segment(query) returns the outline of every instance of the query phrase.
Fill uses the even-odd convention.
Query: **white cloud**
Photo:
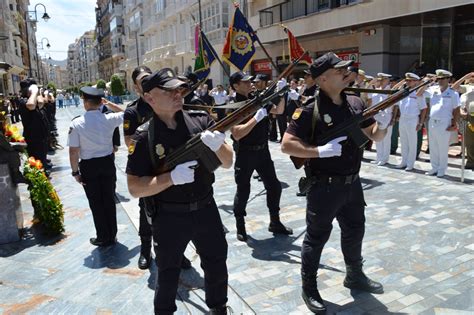
[[[47,23],[41,18],[44,12],[43,6],[39,5],[36,7],[38,19],[36,37],[39,44],[43,38],[47,38],[51,46],[50,50],[46,48],[47,41],[43,40],[44,50],[38,50],[38,54],[43,57],[49,54],[53,60],[63,60],[67,58],[67,53],[68,45],[72,43],[85,32],[95,28],[95,12],[96,0],[41,0],[41,3],[45,5],[48,14],[51,18]],[[29,10],[33,11],[38,1],[30,1]]]

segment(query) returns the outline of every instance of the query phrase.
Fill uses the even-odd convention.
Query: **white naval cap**
[[[369,81],[373,80],[375,78],[373,76],[369,75],[365,75],[366,80]]]
[[[364,70],[360,69],[358,69],[358,75],[365,76],[366,76],[366,74]]]
[[[439,78],[447,78],[452,77],[452,73],[446,70],[442,69],[438,69],[434,72],[436,72],[436,76]]]
[[[417,75],[414,73],[408,72],[406,73],[405,74],[405,80],[420,80],[421,78]]]
[[[392,75],[380,72],[381,73],[377,73],[377,79],[387,79],[392,77]]]

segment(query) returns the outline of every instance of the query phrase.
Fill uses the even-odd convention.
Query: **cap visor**
[[[354,61],[352,60],[344,60],[342,61],[341,61],[334,65],[333,68],[338,68],[347,67],[354,63]]]
[[[174,89],[182,86],[187,84],[187,83],[178,79],[172,79],[164,84],[163,87],[170,89]]]
[[[254,77],[249,75],[245,75],[240,81],[246,81],[253,80],[254,78]]]

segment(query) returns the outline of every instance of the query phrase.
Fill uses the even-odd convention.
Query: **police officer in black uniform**
[[[19,102],[19,110],[23,126],[23,135],[27,144],[27,149],[28,155],[40,160],[45,165],[47,165],[47,156],[49,132],[48,123],[43,113],[44,99],[39,90],[34,80],[30,78],[20,82],[22,97]]]
[[[125,142],[128,148],[131,145],[133,136],[135,133],[138,127],[148,121],[153,115],[153,111],[149,104],[143,99],[143,90],[141,86],[141,83],[143,79],[152,73],[151,69],[145,66],[138,66],[132,73],[132,78],[135,90],[140,97],[128,105],[125,111],[124,116],[123,130]],[[152,230],[151,225],[151,220],[149,223],[148,221],[144,207],[144,202],[143,198],[139,198],[139,206],[140,210],[139,219],[139,234],[141,242],[141,249],[140,256],[138,260],[138,267],[141,269],[148,269],[151,261]],[[183,269],[187,269],[191,267],[191,262],[185,257],[183,257],[182,266]]]
[[[176,309],[175,301],[182,258],[189,240],[193,242],[201,259],[205,277],[206,303],[211,310],[211,314],[226,314],[228,273],[226,265],[227,247],[223,227],[213,195],[214,174],[197,161],[189,161],[178,165],[171,171],[157,175],[156,167],[171,151],[180,147],[195,134],[201,133],[201,139],[203,143],[202,152],[210,156],[224,167],[229,169],[232,164],[232,149],[225,142],[225,135],[219,132],[203,131],[215,123],[206,112],[188,112],[183,110],[183,96],[186,92],[186,83],[178,79],[171,69],[165,68],[144,78],[142,84],[145,100],[153,108],[154,115],[150,122],[138,128],[137,132],[129,148],[129,156],[127,168],[129,192],[135,197],[147,197],[147,207],[152,202],[154,211],[152,218],[154,246],[158,271],[158,281],[155,294],[154,305],[156,314],[172,314]]]
[[[123,110],[112,103],[108,106],[117,113],[104,114],[100,110],[105,91],[91,87],[81,88],[86,113],[73,119],[70,126],[68,138],[69,153],[72,175],[78,183],[82,184],[89,202],[93,217],[96,233],[96,237],[90,239],[91,244],[97,246],[108,246],[116,243],[117,226],[115,197],[116,179],[116,170],[114,162],[114,148],[111,140],[114,129],[123,124]]]
[[[361,253],[365,219],[364,212],[365,203],[359,173],[363,151],[350,139],[345,136],[334,139],[323,145],[317,146],[318,138],[327,131],[349,119],[356,113],[363,110],[363,103],[359,97],[347,95],[341,91],[350,83],[350,72],[346,69],[353,61],[343,61],[333,53],[327,53],[314,61],[310,68],[311,75],[320,87],[319,98],[307,107],[296,110],[282,142],[282,151],[292,156],[309,159],[305,165],[305,171],[312,185],[307,196],[307,208],[306,217],[307,231],[302,247],[302,274],[303,298],[309,309],[315,313],[324,313],[326,308],[317,289],[316,278],[322,250],[331,233],[333,219],[337,217],[341,230],[341,246],[347,270],[344,286],[353,289],[359,289],[374,293],[383,293],[382,285],[367,278],[362,270],[362,257]],[[360,126],[366,136],[374,140],[382,139],[385,134],[389,121],[380,121],[376,123],[374,119],[367,119]],[[315,119],[315,125],[313,129],[313,119]]]
[[[274,165],[268,147],[268,138],[269,124],[268,113],[265,108],[260,108],[253,117],[246,122],[231,128],[234,149],[236,153],[235,170],[235,179],[237,186],[233,209],[236,220],[237,234],[237,239],[241,241],[247,241],[247,235],[245,225],[246,207],[250,192],[250,183],[251,175],[255,169],[260,176],[267,192],[267,206],[270,212],[270,222],[268,230],[273,233],[288,235],[294,233],[291,229],[286,227],[281,223],[279,215],[280,207],[280,199],[282,190],[281,185],[276,175]],[[236,92],[236,102],[244,101],[253,97],[251,94],[251,81],[252,77],[242,72],[236,72],[230,76],[230,84]],[[284,109],[284,98],[279,98],[278,103],[271,108],[270,113],[275,114],[281,114]],[[281,88],[287,83],[281,80],[276,88]]]

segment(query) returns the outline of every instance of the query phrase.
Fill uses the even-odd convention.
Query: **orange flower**
[[[34,157],[29,157],[28,162],[30,167],[35,167],[36,165],[36,161]]]
[[[37,160],[35,164],[35,167],[39,170],[41,170],[43,167],[42,162],[39,160]]]

